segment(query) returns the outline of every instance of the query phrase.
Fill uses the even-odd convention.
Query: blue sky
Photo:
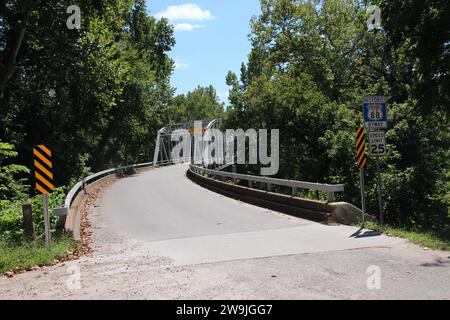
[[[247,56],[251,48],[247,35],[250,31],[249,21],[251,17],[260,13],[259,0],[254,0],[147,0],[147,6],[150,14],[158,18],[165,15],[175,27],[175,36],[177,43],[170,54],[176,63],[176,68],[172,77],[172,85],[177,89],[176,94],[187,93],[199,85],[203,86],[214,85],[222,101],[227,102],[228,87],[225,82],[226,73],[231,70],[239,74],[240,67],[242,62],[247,62]]]

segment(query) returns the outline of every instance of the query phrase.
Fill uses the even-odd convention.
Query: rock
[[[332,220],[337,223],[349,225],[358,223],[361,221],[362,211],[358,208],[349,203],[343,202],[338,202],[334,203],[328,203],[333,209],[331,216]],[[368,214],[366,218],[369,218]]]

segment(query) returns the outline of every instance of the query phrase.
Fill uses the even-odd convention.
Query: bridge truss
[[[171,153],[173,149],[178,142],[176,141],[172,141],[172,134],[177,130],[184,129],[189,131],[191,135],[191,155],[184,158],[183,163],[186,162],[194,163],[194,131],[195,127],[194,125],[194,121],[190,122],[173,124],[167,126],[163,128],[158,131],[153,162],[155,166],[164,166],[168,165],[175,164],[171,157]],[[220,124],[220,120],[216,119],[212,120],[201,120],[203,132],[209,129],[219,128]]]

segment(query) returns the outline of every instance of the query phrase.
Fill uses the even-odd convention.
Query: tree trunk
[[[22,16],[22,20],[18,26],[18,30],[16,32],[15,38],[13,42],[12,47],[4,62],[0,62],[0,97],[3,97],[3,92],[8,82],[14,73],[17,65],[17,57],[24,38],[27,25],[31,15],[32,9],[32,1],[25,1],[23,6],[24,10]],[[2,1],[2,5],[4,4]]]

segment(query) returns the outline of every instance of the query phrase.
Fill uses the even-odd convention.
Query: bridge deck
[[[368,247],[389,246],[404,242],[404,240],[383,236],[369,237],[349,237],[359,229],[354,227],[342,226],[328,226],[257,207],[227,198],[202,188],[185,177],[187,165],[180,165],[151,170],[139,175],[120,180],[113,185],[104,196],[106,221],[112,229],[129,237],[148,241],[150,246],[162,255],[169,257],[179,264],[189,264],[315,252],[334,251]]]

